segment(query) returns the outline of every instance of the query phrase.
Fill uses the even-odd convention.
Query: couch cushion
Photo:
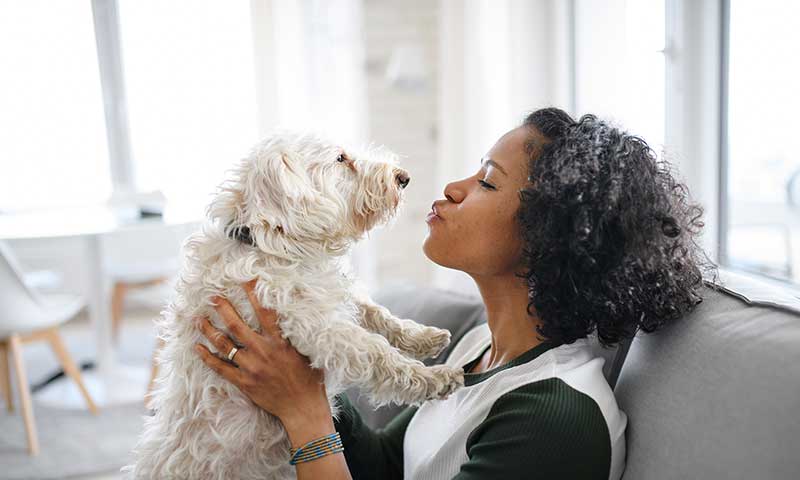
[[[626,480],[703,478],[708,479],[795,479],[800,478],[800,450],[797,443],[800,438],[800,299],[790,291],[743,276],[720,271],[723,290],[705,289],[703,302],[689,315],[656,334],[639,334],[632,343],[619,377],[615,392],[620,408],[628,414]]]

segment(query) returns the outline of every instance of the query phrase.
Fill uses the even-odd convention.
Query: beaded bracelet
[[[335,432],[311,441],[296,449],[291,447],[290,452],[291,457],[289,463],[293,465],[298,463],[310,461],[330,454],[341,452],[344,450],[339,433]]]

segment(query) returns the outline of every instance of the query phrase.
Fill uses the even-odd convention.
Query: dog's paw
[[[464,385],[464,372],[462,368],[455,368],[445,365],[426,366],[419,364],[414,366],[409,370],[401,370],[399,375],[392,376],[388,385],[385,383],[374,389],[368,389],[370,401],[376,407],[392,402],[401,405],[419,405],[426,400],[439,399],[444,399]]]
[[[431,389],[429,389],[427,399],[444,399],[448,397],[455,391],[464,386],[464,370],[460,367],[452,367],[445,365],[436,365],[428,368],[433,370],[434,374],[433,376],[435,381],[431,383]]]
[[[415,334],[412,343],[414,347],[409,353],[416,359],[421,360],[429,358],[435,358],[444,351],[451,341],[451,334],[448,330],[430,326],[426,326]]]

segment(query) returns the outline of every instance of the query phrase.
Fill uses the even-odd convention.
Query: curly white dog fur
[[[129,478],[168,479],[295,479],[295,467],[288,464],[290,443],[279,420],[253,404],[234,386],[209,369],[192,349],[200,341],[215,351],[196,326],[195,317],[208,316],[216,327],[227,332],[210,301],[216,294],[227,297],[252,329],[261,330],[240,284],[257,277],[256,295],[263,306],[276,309],[282,335],[317,368],[324,369],[327,393],[335,419],[340,413],[333,396],[356,384],[374,404],[417,404],[427,399],[445,398],[463,384],[463,369],[439,365],[426,368],[420,359],[438,355],[450,342],[450,332],[395,317],[385,308],[372,302],[347,271],[346,253],[372,227],[389,222],[399,208],[409,175],[396,165],[396,156],[383,148],[362,152],[346,151],[313,135],[278,133],[259,144],[222,185],[208,208],[208,221],[183,244],[183,266],[176,287],[177,293],[158,321],[159,335],[166,344],[157,357],[160,369],[150,404],[156,414],[145,418],[144,431],[134,451],[135,463],[123,468]]]

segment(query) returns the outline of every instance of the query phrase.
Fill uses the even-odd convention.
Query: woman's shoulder
[[[609,440],[608,426],[598,403],[590,396],[570,386],[561,378],[553,377],[522,385],[496,398],[484,420],[471,434],[470,440],[474,441],[484,433],[490,430],[501,437],[509,435],[541,435],[549,439],[568,437],[573,434],[580,434],[590,441],[598,443],[598,447],[609,447]]]
[[[560,378],[554,377],[523,385],[496,398],[486,418],[472,430],[467,439],[466,448],[473,464],[504,458],[511,464],[518,465],[520,475],[529,468],[536,468],[537,474],[547,478],[607,478],[616,457],[608,426],[598,405],[593,398],[571,387]]]
[[[468,461],[462,465],[461,474],[472,472],[462,478],[484,478],[496,474],[504,478],[523,478],[534,468],[556,478],[617,478],[624,467],[626,418],[618,408],[613,394],[602,372],[603,359],[595,356],[588,341],[583,340],[567,344],[535,347],[519,358],[499,368],[474,375],[475,380],[445,400],[425,403],[412,423],[423,425],[442,418],[459,418],[458,426],[444,433],[449,439],[460,438],[460,451],[467,455]],[[460,366],[476,358],[491,341],[491,335],[486,326],[477,326],[469,331],[456,346],[447,363]],[[428,439],[432,432],[416,433],[414,441]],[[509,471],[498,472],[498,465],[505,465]],[[597,477],[598,472],[608,472],[605,476]]]
[[[618,406],[615,396],[603,373],[604,358],[596,356],[590,339],[586,338],[549,350],[546,368],[550,373],[544,377],[516,386],[496,398],[483,422],[470,434],[470,440],[476,440],[492,429],[499,439],[509,435],[521,435],[528,444],[537,444],[541,441],[546,441],[549,448],[562,450],[571,460],[609,466],[609,478],[619,478],[623,469],[626,448],[625,439],[627,416]]]
[[[552,377],[522,385],[499,396],[495,399],[483,423],[491,422],[500,419],[505,423],[519,422],[526,424],[533,422],[541,426],[556,425],[563,427],[572,427],[586,431],[607,431],[607,425],[598,402],[590,395],[571,386],[561,378]],[[507,422],[512,417],[515,422]]]

